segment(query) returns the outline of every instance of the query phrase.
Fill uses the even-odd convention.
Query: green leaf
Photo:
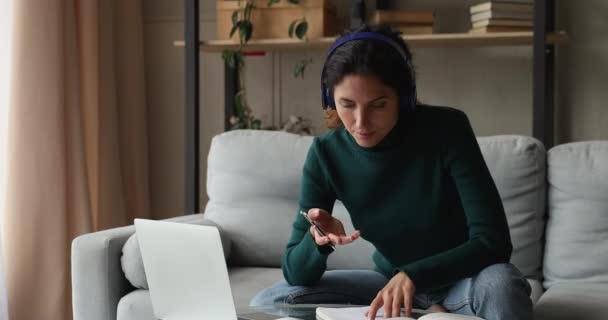
[[[242,22],[242,26],[240,31],[241,33],[241,38],[243,43],[247,43],[250,39],[252,35],[253,27],[252,23],[249,21],[240,21]]]
[[[304,73],[308,65],[312,63],[312,59],[307,59],[309,60],[302,60],[295,65],[293,71],[293,75],[296,79],[297,78],[299,77],[303,79],[304,75]]]
[[[257,119],[256,119],[251,122],[251,128],[254,129],[258,130],[261,129],[261,120]]]
[[[244,26],[243,25],[239,27],[239,35],[240,43],[242,44],[246,43],[246,31]]]
[[[269,0],[267,6],[270,7],[274,4],[276,4],[280,2],[280,0]]]
[[[297,37],[301,40],[305,38],[308,28],[308,24],[306,20],[304,20],[296,26],[295,31]]]
[[[300,4],[301,0],[286,0],[290,3],[295,4]]]
[[[243,21],[239,21],[239,33],[240,39],[243,44],[247,43],[248,41],[251,37],[253,27],[250,21],[241,20]]]
[[[236,51],[230,50],[224,50],[222,53],[222,57],[225,63],[226,63],[232,68],[234,68],[235,67],[236,57],[238,53]]]
[[[244,64],[243,56],[241,51],[235,51],[234,56],[235,65],[238,67],[243,66]]]
[[[251,22],[248,23],[248,28],[247,36],[246,38],[248,42],[249,40],[252,36],[253,28],[253,26]]]
[[[227,63],[230,58],[230,54],[231,56],[232,52],[231,50],[223,50],[222,53],[222,59]]]
[[[232,54],[232,51],[230,50],[226,50],[228,49],[222,51],[222,57],[225,61],[227,59],[230,54]]]
[[[225,62],[230,66],[228,67],[234,68],[240,66],[242,66],[244,63],[241,52],[240,51],[228,50],[224,50],[222,53],[222,57]]]
[[[294,66],[293,73],[294,78],[303,77],[304,68],[306,68],[302,65],[304,64],[298,63]]]
[[[242,120],[244,117],[245,112],[244,103],[244,91],[240,91],[235,95],[234,100],[237,117]]]
[[[245,7],[244,12],[244,20],[248,21],[250,20],[250,16],[252,8],[254,8],[254,6],[252,2],[248,1]]]
[[[292,38],[293,36],[294,30],[296,23],[300,20],[296,20],[292,21],[289,27],[288,32],[289,37]]]
[[[233,25],[234,27],[237,24],[238,20],[238,10],[232,13],[232,17],[231,17]]]
[[[230,38],[232,38],[235,32],[238,28],[238,27],[239,26],[235,25],[231,28],[230,34]]]

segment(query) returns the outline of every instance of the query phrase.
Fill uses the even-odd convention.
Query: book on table
[[[369,308],[369,306],[364,306],[362,307],[332,308],[330,307],[320,307],[316,308],[316,318],[319,320],[367,320],[365,313]],[[376,315],[376,319],[383,320],[393,319],[408,320],[484,320],[478,317],[446,313],[431,313],[423,310],[413,309],[412,313],[412,317],[405,317],[402,311],[402,316],[398,317],[385,318],[381,308]]]

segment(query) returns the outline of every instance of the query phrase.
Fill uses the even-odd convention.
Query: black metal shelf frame
[[[184,0],[185,18],[185,143],[184,191],[185,214],[192,214],[200,212],[200,123],[199,119],[200,107],[200,81],[199,72],[200,60],[199,37],[199,0]],[[546,43],[545,39],[547,34],[554,31],[555,23],[555,0],[534,0],[533,78],[533,113],[532,125],[533,136],[541,141],[548,150],[554,143],[554,91],[555,45]],[[235,106],[234,97],[238,89],[239,79],[238,71],[225,64],[225,130],[229,129],[229,119],[235,112]],[[351,1],[351,27],[357,26],[365,21],[365,1],[361,0]],[[376,0],[376,9],[386,9],[388,5],[388,0]]]

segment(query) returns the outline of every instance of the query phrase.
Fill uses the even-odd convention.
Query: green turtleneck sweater
[[[355,228],[361,231],[361,236],[375,246],[376,250],[372,257],[378,271],[390,278],[399,271],[405,272],[414,283],[417,292],[425,292],[473,275],[490,265],[509,262],[512,248],[506,217],[499,194],[483,158],[475,136],[466,115],[455,109],[444,107],[420,106],[415,111],[401,116],[397,124],[379,144],[370,148],[360,147],[345,128],[336,129],[314,139],[304,164],[299,209],[321,208],[331,213],[335,200],[341,200],[348,212]],[[326,269],[327,251],[317,246],[309,231],[310,226],[301,215],[297,214],[282,262],[284,278],[292,285],[309,285],[318,280]]]

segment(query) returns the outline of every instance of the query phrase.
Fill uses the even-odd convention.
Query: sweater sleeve
[[[395,272],[403,271],[411,278],[418,290],[422,291],[448,284],[473,275],[492,264],[508,262],[512,251],[512,245],[505,213],[498,191],[485,162],[477,141],[467,117],[463,112],[456,110],[450,112],[452,116],[446,126],[448,128],[443,155],[444,166],[454,182],[463,207],[468,228],[468,241],[447,251],[395,268]]]
[[[309,285],[320,279],[326,268],[327,257],[329,253],[328,246],[317,246],[312,235],[309,231],[310,225],[303,216],[299,215],[300,210],[307,212],[310,208],[321,208],[331,213],[335,200],[335,194],[327,181],[325,171],[319,158],[319,139],[315,137],[308,152],[303,169],[300,196],[299,194],[298,212],[292,227],[291,235],[282,259],[282,269],[285,280],[291,285]]]

